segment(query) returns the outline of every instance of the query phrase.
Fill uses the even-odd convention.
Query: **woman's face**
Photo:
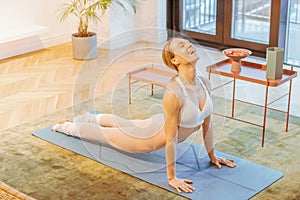
[[[177,38],[179,39],[173,39],[170,44],[170,51],[174,53],[175,57],[173,58],[178,60],[177,61],[181,64],[192,64],[196,62],[199,58],[199,57],[197,54],[196,48],[194,47],[192,43],[191,43],[187,40],[181,39]]]

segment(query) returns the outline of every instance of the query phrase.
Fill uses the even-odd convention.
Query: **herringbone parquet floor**
[[[70,106],[79,102],[111,90],[116,84],[120,84],[120,77],[126,77],[129,68],[147,63],[160,62],[160,55],[155,53],[150,56],[146,56],[137,51],[132,51],[125,48],[127,53],[124,53],[124,49],[118,49],[111,51],[98,49],[99,54],[98,59],[82,61],[73,59],[72,54],[72,47],[70,43],[63,44],[22,55],[6,59],[0,61],[0,130],[2,130],[45,115]],[[130,47],[134,49],[141,46],[145,47],[146,43],[138,43]]]
[[[0,61],[0,119],[0,130],[4,129],[47,114],[48,113],[53,112],[69,105],[70,97],[73,85],[72,82],[76,74],[80,67],[78,61],[71,59],[71,45],[61,45],[50,48],[18,56]]]

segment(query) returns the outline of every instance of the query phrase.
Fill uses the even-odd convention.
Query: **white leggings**
[[[86,140],[89,140],[111,145],[116,148],[129,152],[147,152],[157,150],[165,146],[164,119],[163,114],[154,115],[147,119],[141,120],[128,120],[112,114],[93,114],[95,118],[87,123],[88,122],[81,122],[75,118],[75,120],[72,124],[77,126],[78,131],[76,136]]]

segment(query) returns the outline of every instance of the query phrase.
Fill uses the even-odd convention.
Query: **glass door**
[[[233,1],[232,6],[232,17],[231,28],[230,32],[231,32],[230,38],[264,44],[269,44],[270,27],[271,5],[271,0],[248,1],[240,0],[236,0],[238,1]]]
[[[285,62],[292,65],[299,66],[300,66],[300,53],[296,50],[299,48],[300,44],[300,0],[290,0],[289,3],[288,8],[289,8],[288,12],[287,25],[287,32],[286,30],[287,39],[285,49]]]
[[[265,52],[266,48],[270,46],[278,46],[279,23],[280,21],[280,1],[268,0],[254,0],[250,1],[244,0],[231,0],[233,1],[228,1],[224,8],[226,13],[224,19],[224,33],[223,44],[230,46],[236,46],[240,47],[249,48],[256,51]]]
[[[222,1],[216,0],[180,0],[180,32],[181,32],[189,36],[197,39],[208,40],[216,42],[222,42],[222,27],[218,20],[222,14]]]
[[[232,47],[241,47],[250,49],[258,52],[265,53],[267,47],[272,46],[278,46],[279,42],[279,35],[281,14],[280,14],[283,1],[275,0],[193,0],[179,0],[179,12],[173,13],[179,21],[179,31],[205,44],[210,43],[221,48]]]

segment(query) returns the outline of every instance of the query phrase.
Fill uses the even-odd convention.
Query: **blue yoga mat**
[[[282,177],[282,173],[273,169],[259,165],[231,155],[216,151],[216,155],[234,159],[238,166],[232,169],[224,166],[220,170],[210,164],[208,156],[198,159],[199,152],[203,150],[199,145],[187,143],[182,143],[177,146],[178,155],[176,169],[178,177],[194,180],[193,186],[197,189],[192,193],[180,193],[180,195],[193,199],[222,199],[235,200],[248,199],[264,189]],[[168,185],[165,166],[165,151],[164,149],[148,153],[140,153],[136,154],[128,153],[109,147],[102,146],[97,144],[81,140],[77,138],[51,131],[50,126],[37,131],[33,132],[35,136],[59,146],[94,160],[126,173],[150,183],[156,185],[172,192],[177,193],[177,191]]]

